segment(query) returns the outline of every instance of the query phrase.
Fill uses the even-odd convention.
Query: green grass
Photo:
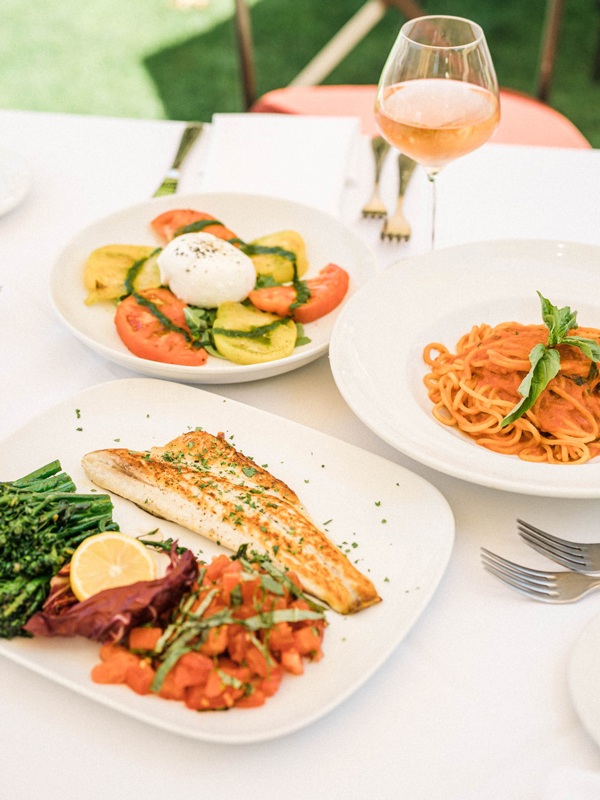
[[[168,0],[3,0],[0,15],[4,40],[0,49],[0,107],[8,108],[131,117],[179,119],[209,119],[214,112],[243,110],[232,22],[233,0],[211,0],[205,8],[179,10]],[[287,84],[309,59],[365,0],[251,0],[259,93]],[[501,85],[534,93],[545,0],[423,0],[426,13],[447,13],[467,16],[481,23],[485,31]],[[600,9],[597,0],[568,0],[565,10],[550,104],[571,118],[596,148],[600,146],[600,82],[592,78],[600,31]],[[329,77],[327,83],[375,83],[402,21],[398,13],[390,9],[381,23]]]

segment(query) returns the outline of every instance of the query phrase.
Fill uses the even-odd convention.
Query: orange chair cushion
[[[358,116],[361,120],[363,133],[372,137],[379,132],[375,123],[373,111],[376,87],[372,85],[335,86],[321,85],[308,87],[288,87],[271,91],[262,96],[251,108],[250,112],[345,116]],[[515,91],[502,89],[500,93],[501,111],[501,122],[491,140],[497,143],[587,148],[592,146],[571,121],[551,107],[529,96]]]

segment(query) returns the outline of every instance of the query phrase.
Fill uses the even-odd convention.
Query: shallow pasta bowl
[[[541,324],[540,305],[536,289],[558,306],[568,305],[577,312],[580,326],[600,328],[600,247],[574,243],[531,240],[513,241],[508,240],[466,244],[407,259],[381,273],[358,291],[339,315],[330,343],[330,359],[335,382],[350,407],[369,428],[399,451],[436,470],[481,485],[525,494],[583,498],[600,498],[600,457],[582,465],[559,465],[528,463],[516,457],[490,452],[461,433],[435,421],[422,377],[429,371],[422,358],[425,345],[438,341],[453,350],[459,338],[476,324],[515,321],[525,324]]]

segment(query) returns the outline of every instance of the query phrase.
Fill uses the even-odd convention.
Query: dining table
[[[305,439],[324,434],[410,471],[435,488],[448,503],[454,522],[454,536],[448,564],[429,602],[392,652],[358,688],[316,720],[271,739],[233,743],[193,739],[120,712],[9,658],[0,657],[0,794],[10,800],[143,798],[343,798],[347,800],[569,800],[600,795],[600,749],[573,702],[568,665],[579,637],[600,613],[600,593],[563,606],[535,602],[504,586],[481,567],[482,546],[519,562],[544,563],[517,537],[516,519],[600,541],[599,499],[545,496],[495,488],[432,468],[385,441],[356,415],[339,391],[327,353],[295,370],[254,380],[193,385],[193,391],[231,400],[303,426]],[[49,281],[54,262],[73,237],[95,221],[151,198],[170,164],[185,124],[181,121],[119,118],[6,109],[0,111],[0,156],[3,164],[23,164],[28,187],[0,217],[0,442],[9,440],[34,419],[92,387],[142,376],[90,348],[65,326],[50,302]],[[498,144],[492,141],[448,167],[439,175],[435,248],[439,253],[474,242],[550,242],[597,246],[600,271],[600,150]],[[430,247],[431,185],[417,168],[403,206],[414,230],[409,242],[382,241],[380,222],[360,214],[373,182],[370,141],[348,126],[350,145],[333,149],[344,156],[339,193],[322,197],[322,210],[342,221],[373,253],[373,278],[390,269],[414,274]],[[315,167],[280,185],[268,181],[275,157],[305,166],[312,150],[297,136],[284,137],[281,121],[267,114],[221,115],[229,136],[245,140],[244,125],[261,126],[246,167],[263,170],[264,182],[243,174],[238,151],[229,153],[241,189],[308,203],[319,201],[319,181],[325,186],[327,164],[313,151]],[[179,194],[235,188],[226,172],[227,152],[218,153],[223,170],[206,183],[215,156],[211,120],[182,167]],[[391,210],[396,200],[396,159],[390,155],[382,177],[382,195]],[[14,479],[11,449],[0,448],[1,480]],[[325,119],[305,118],[306,131],[326,135]]]

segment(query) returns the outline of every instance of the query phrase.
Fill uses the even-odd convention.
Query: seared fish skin
[[[347,558],[310,519],[296,494],[285,484],[238,451],[221,435],[217,436],[201,431],[193,431],[180,436],[163,447],[140,452],[120,448],[93,451],[83,457],[82,464],[88,478],[100,487],[132,501],[148,512],[181,525],[234,551],[243,543],[250,542],[252,548],[268,555],[278,567],[295,571],[306,590],[338,612],[346,614],[355,612],[381,601],[372,582],[356,569]]]

